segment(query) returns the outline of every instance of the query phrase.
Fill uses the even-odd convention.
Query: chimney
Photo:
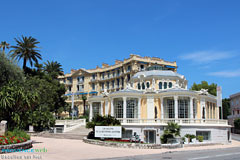
[[[123,62],[119,60],[115,60],[115,64],[119,64]]]
[[[102,63],[102,68],[110,67],[109,66],[109,65],[105,63]]]

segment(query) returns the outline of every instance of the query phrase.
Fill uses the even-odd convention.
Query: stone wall
[[[2,120],[0,124],[0,136],[5,134],[7,131],[7,121]]]
[[[2,154],[6,152],[6,151],[3,150],[8,150],[8,152],[11,151],[9,152],[13,152],[19,149],[24,150],[22,149],[27,149],[32,148],[32,140],[28,140],[28,141],[20,143],[14,144],[4,145],[0,145],[0,154]]]
[[[115,142],[103,141],[91,139],[84,138],[83,141],[83,142],[87,143],[92,144],[103,146],[113,147],[120,148],[128,148],[145,149],[162,149],[161,144],[149,144],[133,143],[119,143]]]

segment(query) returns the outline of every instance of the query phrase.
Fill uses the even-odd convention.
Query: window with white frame
[[[189,118],[189,107],[190,109],[189,104],[189,98],[180,98],[179,96],[178,103],[178,118]]]
[[[164,98],[164,118],[175,118],[174,103],[174,99],[170,98]]]
[[[196,136],[203,136],[203,140],[210,140],[211,138],[211,132],[209,131],[196,131]]]
[[[95,90],[95,83],[92,83],[92,90]]]
[[[141,84],[139,83],[136,85],[138,86],[138,90],[141,90]]]
[[[137,118],[138,108],[138,99],[136,98],[127,98],[126,115],[127,113],[126,118]]]
[[[164,89],[167,89],[167,82],[164,82]]]
[[[122,138],[132,138],[132,130],[126,130],[122,132]]]
[[[162,82],[159,82],[159,89],[162,89]]]
[[[148,81],[146,84],[147,88],[150,88],[150,83]]]
[[[115,98],[114,101],[114,113],[116,118],[123,118],[123,99],[121,98]]]
[[[172,82],[169,82],[169,83],[168,87],[171,88],[172,88]]]
[[[104,89],[104,83],[101,84],[102,90]]]
[[[93,113],[93,117],[97,115],[101,115],[100,114],[101,103],[99,102],[93,102],[92,105]]]
[[[145,89],[145,85],[143,81],[142,86],[143,91]]]

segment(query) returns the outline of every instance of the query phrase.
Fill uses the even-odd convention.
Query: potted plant
[[[185,137],[188,138],[188,143],[191,143],[192,141],[192,139],[196,138],[196,136],[192,134],[186,134]]]
[[[203,136],[197,136],[196,138],[199,142],[203,142]]]

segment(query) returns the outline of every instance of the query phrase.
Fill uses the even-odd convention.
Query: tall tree
[[[12,50],[10,51],[13,52],[12,56],[17,59],[19,60],[23,59],[23,69],[26,70],[26,67],[28,61],[32,67],[33,63],[33,60],[36,63],[38,63],[38,59],[42,60],[41,54],[40,54],[37,46],[40,42],[36,41],[38,40],[34,38],[30,36],[30,37],[23,36],[20,38],[15,38],[15,40],[17,43],[17,45],[15,46],[11,46]]]
[[[15,80],[19,82],[23,82],[24,78],[24,75],[22,69],[12,60],[8,58],[6,54],[2,51],[0,51],[0,89],[1,91],[1,87],[11,81],[15,81]]]
[[[0,49],[1,47],[4,53],[5,51],[6,48],[9,49],[10,43],[9,45],[6,41],[2,41],[0,45]]]
[[[82,97],[83,103],[83,115],[86,115],[86,108],[85,107],[87,98],[84,94]]]
[[[61,64],[56,61],[47,61],[47,64],[45,61],[44,65],[45,64],[44,68],[45,72],[47,72],[52,78],[56,79],[59,75],[63,75],[63,70]]]
[[[217,84],[213,83],[209,85],[207,81],[203,81],[199,84],[194,83],[190,89],[190,90],[194,90],[199,91],[202,89],[208,89],[208,93],[213,95],[216,96],[217,92],[216,90],[217,86]]]
[[[230,99],[228,98],[224,98],[226,99],[222,99],[223,114],[223,119],[227,119],[227,116],[231,114],[230,111]]]

